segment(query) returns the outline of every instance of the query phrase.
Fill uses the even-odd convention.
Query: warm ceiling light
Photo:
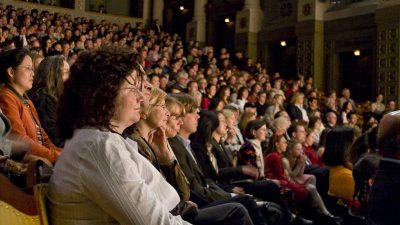
[[[280,44],[283,48],[284,47],[286,46],[286,41],[281,41]]]
[[[185,9],[184,6],[181,6],[178,8],[182,11]]]
[[[230,21],[230,19],[229,18],[225,18],[224,22],[225,20],[225,23],[229,23]]]
[[[354,53],[355,56],[360,56],[361,54],[360,50],[355,50]]]

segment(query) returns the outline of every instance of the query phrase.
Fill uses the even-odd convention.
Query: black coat
[[[378,169],[378,171],[371,189],[370,194],[368,205],[369,206],[368,213],[368,225],[391,225],[400,224],[399,218],[400,212],[400,162],[394,162],[383,159],[380,162]]]
[[[40,121],[41,125],[48,135],[50,139],[56,146],[60,147],[63,144],[57,133],[57,101],[49,95],[42,92],[37,92],[35,93],[29,93],[29,97],[32,101],[37,111]]]
[[[200,200],[198,199],[193,199],[195,196],[200,198],[204,201],[208,203],[219,200],[226,200],[231,198],[230,193],[224,191],[216,184],[212,180],[205,177],[201,169],[197,163],[193,159],[184,145],[177,137],[167,139],[184,173],[190,184],[191,194],[191,200],[198,204],[201,203],[195,200]]]

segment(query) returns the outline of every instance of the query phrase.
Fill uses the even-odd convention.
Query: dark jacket
[[[378,171],[371,189],[369,200],[368,219],[368,225],[396,225],[400,224],[399,216],[400,214],[400,170],[400,162],[394,162],[383,159],[379,163]]]
[[[62,143],[61,139],[57,136],[57,102],[54,98],[47,94],[42,92],[38,92],[34,93],[30,93],[29,96],[35,107],[39,116],[40,122],[42,126],[48,135],[50,139],[56,146],[61,147]]]
[[[303,120],[303,116],[301,110],[293,104],[289,104],[287,108],[287,111],[292,121],[296,121],[296,120],[298,121]]]
[[[191,197],[194,202],[199,203],[192,197],[197,196],[209,203],[213,201],[230,199],[231,195],[220,188],[211,180],[206,178],[198,164],[193,159],[184,145],[178,137],[174,137],[169,139],[168,140],[177,159],[180,165],[190,184],[191,193]]]

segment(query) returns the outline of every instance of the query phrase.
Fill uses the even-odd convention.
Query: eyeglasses
[[[26,70],[30,72],[34,72],[34,71],[33,67],[29,66],[19,66],[16,68],[20,68]]]
[[[138,97],[142,96],[142,94],[140,90],[136,87],[134,86],[129,86],[131,87],[120,88],[123,89],[127,89],[133,93],[134,93],[136,97]]]
[[[172,114],[171,112],[170,117],[172,120],[177,120],[182,118],[183,116],[180,114]]]

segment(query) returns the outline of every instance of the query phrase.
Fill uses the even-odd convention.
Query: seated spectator
[[[353,142],[353,138],[354,134],[353,129],[344,127],[342,128],[336,128],[330,131],[327,137],[323,159],[325,165],[329,167],[329,189],[328,194],[342,199],[345,203],[351,205],[353,197],[354,191],[354,187],[355,183],[352,174],[352,165],[349,160],[349,154],[350,148]]]
[[[244,111],[244,107],[247,102],[247,98],[249,97],[249,92],[247,88],[246,87],[243,87],[239,88],[239,89],[237,93],[236,104],[239,105],[240,111],[242,112]]]
[[[377,108],[376,112],[380,115],[382,115],[385,110],[384,98],[383,94],[378,94],[376,97],[376,101],[374,103],[376,104]]]
[[[283,104],[284,102],[284,98],[283,96],[278,94],[274,94],[272,98],[272,104],[268,106],[267,107],[264,115],[264,119],[267,123],[269,127],[272,123],[274,119],[275,114],[279,112],[280,111],[284,110]]]
[[[304,174],[305,166],[306,166],[305,162],[306,160],[301,143],[293,139],[288,142],[287,148],[282,159],[282,163],[283,167],[287,172],[287,176],[291,179],[300,184],[306,185],[307,189],[310,187],[307,187],[309,184],[314,186],[314,189],[316,184],[315,176],[307,174]]]
[[[287,108],[288,113],[292,121],[303,121],[308,123],[309,121],[309,119],[306,111],[304,108],[304,99],[305,97],[303,93],[299,92],[295,92],[292,97],[291,100],[291,101]]]
[[[299,203],[304,201],[309,198],[311,205],[317,212],[321,216],[322,222],[333,224],[341,224],[341,218],[334,216],[328,211],[317,190],[315,186],[309,183],[301,184],[294,181],[292,179],[289,175],[288,171],[284,169],[282,157],[282,155],[286,150],[287,146],[287,142],[286,138],[282,135],[278,136],[274,135],[269,143],[270,143],[269,147],[271,148],[270,153],[264,158],[265,168],[265,177],[278,180],[280,185],[291,190],[294,194],[294,200]],[[290,161],[289,164],[290,167]]]
[[[263,118],[264,115],[266,111],[267,106],[266,101],[266,92],[261,91],[258,95],[257,102],[255,103],[256,107],[257,115],[260,119]]]
[[[54,172],[49,184],[48,196],[49,218],[51,224],[80,223],[125,224],[188,224],[179,216],[170,213],[176,207],[180,200],[176,191],[147,160],[138,153],[136,143],[122,137],[123,130],[139,120],[140,105],[143,100],[141,82],[144,72],[135,59],[132,53],[124,49],[109,48],[82,53],[71,69],[71,76],[65,85],[64,93],[60,100],[58,123],[60,130],[60,138],[66,140],[65,151],[61,156],[55,167]]]
[[[349,122],[347,118],[347,114],[351,113],[352,111],[353,113],[353,110],[351,102],[350,103],[349,101],[344,103],[342,109],[341,107],[340,118],[340,124],[344,124],[345,125],[349,123]]]
[[[39,66],[38,71],[34,78],[33,87],[29,93],[29,96],[36,108],[43,128],[49,136],[50,140],[57,146],[63,145],[57,136],[56,113],[59,97],[61,96],[63,89],[63,83],[69,78],[70,68],[63,55],[52,56],[46,57]]]
[[[368,206],[370,191],[371,187],[374,182],[375,178],[378,168],[380,157],[375,154],[366,154],[360,158],[354,166],[353,171],[353,175],[355,183],[354,202],[352,206],[350,212],[354,215],[366,219],[368,212]]]
[[[337,114],[335,112],[331,111],[326,114],[326,122],[325,127],[329,129],[332,129],[336,127],[337,125]]]
[[[320,139],[321,134],[323,129],[321,131],[322,124],[323,126],[321,118],[316,116],[312,116],[311,115],[309,125],[308,123],[309,134],[311,133],[313,134],[313,138],[314,142],[310,144],[314,146],[316,146],[315,147],[319,145]]]
[[[352,108],[355,112],[357,109],[357,108],[353,99],[351,99],[351,93],[349,89],[348,88],[344,88],[342,91],[342,96],[339,100],[339,110],[341,110],[342,109],[345,102],[349,102],[352,104]]]
[[[382,157],[379,162],[378,169],[370,191],[368,202],[368,225],[375,225],[398,224],[398,218],[400,214],[399,202],[400,196],[400,191],[399,187],[400,185],[399,178],[400,166],[399,162],[400,158],[400,141],[400,111],[395,111],[384,116],[378,128],[378,136],[377,138],[379,151]]]
[[[2,53],[0,60],[0,82],[4,85],[0,90],[0,107],[5,115],[9,118],[12,126],[12,133],[18,136],[30,144],[32,148],[32,154],[38,156],[45,158],[54,163],[55,163],[60,153],[61,149],[54,145],[41,125],[35,106],[25,93],[32,88],[34,72],[33,74],[33,63],[28,51],[23,48],[18,48]]]
[[[201,104],[201,108],[204,109],[208,110],[212,102],[213,101],[217,91],[217,89],[216,85],[210,84],[209,84],[206,89],[206,96],[205,94],[202,98]]]
[[[358,125],[358,120],[359,118],[357,114],[352,112],[348,113],[347,113],[346,117],[347,117],[348,124],[347,124],[344,126],[350,127],[354,129],[354,134],[355,138],[357,138],[361,136],[362,132],[361,128]]]

